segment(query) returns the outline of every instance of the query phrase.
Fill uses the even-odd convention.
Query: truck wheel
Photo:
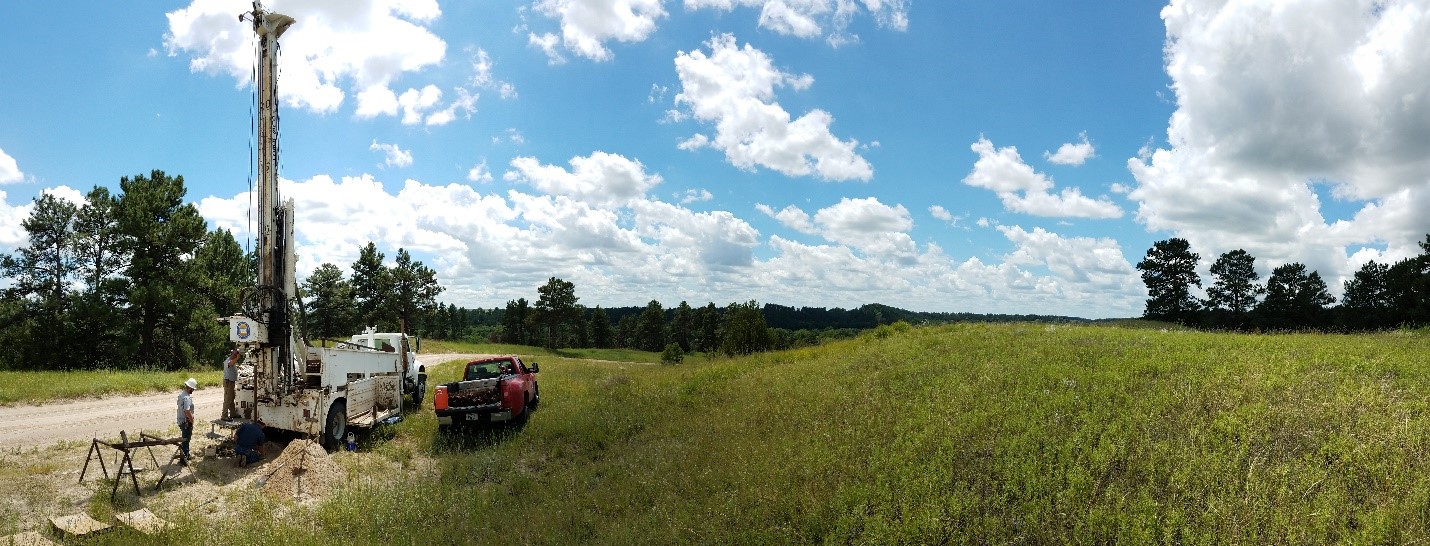
[[[328,412],[323,436],[322,445],[329,450],[339,450],[345,441],[347,420],[345,401],[340,400],[333,403]]]
[[[530,402],[529,409],[533,410],[537,408],[540,402],[539,385],[533,385],[533,397]]]
[[[419,408],[424,398],[426,389],[426,374],[418,375],[418,378],[415,389],[412,393],[412,398],[413,406]]]
[[[523,425],[528,421],[531,411],[531,398],[529,394],[524,394],[524,402],[521,408],[521,414],[514,416],[514,417],[512,422],[517,425]]]

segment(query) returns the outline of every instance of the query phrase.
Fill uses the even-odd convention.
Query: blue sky
[[[1319,271],[1339,294],[1340,282],[1369,260],[1390,261],[1416,254],[1430,224],[1430,6],[1414,1],[1143,2],[1111,3],[842,0],[548,0],[508,2],[273,0],[266,7],[298,19],[284,36],[280,81],[284,193],[297,201],[300,277],[325,261],[347,267],[369,239],[390,257],[403,247],[437,271],[448,303],[485,308],[527,296],[552,275],[574,282],[583,304],[607,306],[747,301],[834,308],[878,302],[916,310],[1058,314],[1094,317],[1139,316],[1146,294],[1134,265],[1160,238],[1187,237],[1207,267],[1221,253],[1244,247],[1263,272],[1295,260]],[[191,199],[211,222],[249,240],[252,32],[236,18],[248,1],[87,3],[84,10],[30,1],[7,7],[11,20],[50,22],[16,26],[0,37],[0,68],[11,77],[0,93],[0,253],[27,244],[19,224],[42,191],[73,199],[97,184],[117,190],[119,177],[159,170],[184,176]]]

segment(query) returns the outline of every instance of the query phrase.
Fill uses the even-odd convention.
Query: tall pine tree
[[[1200,258],[1198,254],[1191,252],[1189,243],[1185,239],[1173,238],[1157,242],[1147,252],[1145,259],[1137,264],[1136,268],[1142,272],[1142,277],[1149,294],[1144,313],[1144,318],[1189,324],[1194,322],[1200,306],[1198,301],[1191,293],[1191,286],[1202,286],[1195,268]]]
[[[135,336],[139,341],[137,364],[167,369],[179,369],[192,363],[197,356],[190,340],[193,328],[203,319],[217,327],[212,317],[200,317],[195,313],[213,312],[193,286],[195,275],[188,258],[197,251],[207,231],[206,224],[194,205],[183,202],[186,192],[182,176],[170,177],[160,170],[154,170],[147,176],[121,177],[120,185],[123,192],[118,202],[118,226],[123,248],[129,257],[125,274],[129,281],[127,294]]]

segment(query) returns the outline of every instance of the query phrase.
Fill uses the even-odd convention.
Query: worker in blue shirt
[[[265,455],[263,445],[266,440],[263,430],[263,422],[260,418],[256,420],[247,422],[239,426],[234,432],[235,446],[234,450],[238,458],[237,462],[238,466],[243,467],[261,460]]]

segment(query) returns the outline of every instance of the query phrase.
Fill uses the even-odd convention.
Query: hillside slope
[[[414,414],[373,448],[401,463],[432,456],[436,471],[405,479],[358,478],[322,505],[271,524],[246,523],[191,533],[235,541],[283,535],[288,544],[449,543],[934,543],[1245,542],[1254,543],[1401,542],[1430,535],[1430,368],[1430,341],[1422,334],[1252,336],[1086,326],[962,324],[874,336],[807,349],[665,368],[542,358],[542,406],[526,427],[453,439],[434,436],[430,409]]]

